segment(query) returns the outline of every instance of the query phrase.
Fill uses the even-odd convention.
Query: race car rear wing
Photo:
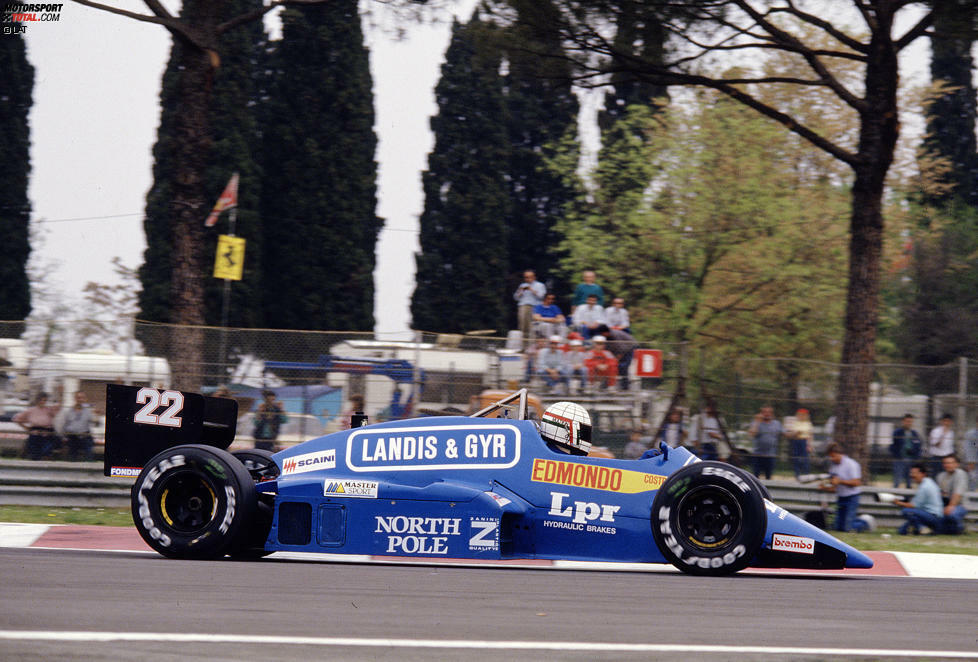
[[[108,384],[106,394],[106,427],[105,431],[104,476],[136,476],[149,459],[165,449],[182,444],[198,443],[227,450],[235,436],[238,406],[234,399],[209,397],[200,394],[146,387]]]

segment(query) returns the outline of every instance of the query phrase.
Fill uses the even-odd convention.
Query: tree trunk
[[[207,271],[207,261],[204,252],[204,221],[208,211],[208,192],[204,185],[204,174],[212,144],[208,115],[214,71],[218,63],[215,49],[206,50],[175,36],[174,54],[179,53],[181,110],[177,120],[175,161],[177,170],[174,178],[173,197],[169,204],[173,235],[172,276],[170,287],[171,320],[175,325],[170,341],[170,359],[173,370],[173,387],[193,391],[199,390],[204,374],[204,330],[205,318],[204,281]],[[209,0],[189,1],[185,2],[181,17],[204,35],[215,35],[214,27],[225,3]]]
[[[891,164],[899,131],[897,108],[898,67],[897,54],[891,39],[892,11],[879,10],[876,15],[880,23],[870,42],[866,72],[866,107],[861,113],[861,128],[853,192],[850,227],[849,280],[845,321],[845,334],[837,392],[835,440],[843,444],[845,452],[859,461],[866,473],[869,454],[867,439],[869,389],[874,368],[883,239],[882,201],[886,174]]]

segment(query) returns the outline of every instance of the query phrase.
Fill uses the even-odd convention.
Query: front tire
[[[752,481],[740,470],[728,464],[707,461],[695,463],[681,469],[667,479],[660,488],[653,502],[651,521],[653,538],[667,560],[685,573],[700,575],[727,575],[747,567],[760,548],[767,528],[764,497],[756,482]]]
[[[163,451],[147,463],[132,488],[132,513],[137,530],[150,547],[166,557],[185,559],[213,559],[223,556],[243,530],[247,530],[256,514],[257,496],[254,481],[242,464],[227,451],[204,445],[182,445]]]

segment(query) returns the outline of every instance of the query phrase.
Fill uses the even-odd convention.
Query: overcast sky
[[[59,23],[29,23],[26,34],[29,60],[35,68],[34,103],[30,119],[32,171],[30,190],[34,222],[41,221],[47,238],[38,256],[58,265],[54,273],[68,294],[75,296],[88,281],[113,282],[111,259],[118,255],[130,268],[140,265],[145,244],[142,222],[146,194],[151,186],[152,151],[158,125],[160,83],[172,40],[164,28],[65,2]],[[402,332],[409,328],[409,300],[414,284],[414,253],[417,249],[417,220],[423,205],[420,177],[432,144],[428,121],[436,110],[433,92],[449,37],[450,17],[430,25],[411,25],[405,38],[394,38],[382,6],[372,3],[379,24],[367,30],[375,95],[379,172],[379,214],[386,222],[379,238],[375,310],[378,332]],[[475,2],[467,0],[459,3],[455,13],[467,19]],[[143,3],[131,1],[115,5],[145,12]]]
[[[54,273],[67,292],[75,297],[86,282],[113,282],[111,259],[118,255],[130,268],[140,265],[145,244],[142,222],[146,194],[151,184],[152,151],[159,119],[158,98],[162,73],[169,55],[170,35],[164,28],[64,2],[60,22],[27,24],[28,57],[35,68],[34,104],[31,115],[32,167],[30,194],[35,222],[41,221],[47,238],[38,256],[59,266]],[[381,4],[370,3],[381,25],[367,29],[375,94],[379,173],[379,215],[386,220],[379,239],[375,305],[376,331],[386,334],[402,333],[410,327],[409,302],[414,286],[414,254],[417,250],[418,217],[423,205],[420,176],[432,145],[428,119],[436,112],[433,90],[449,37],[450,16],[433,25],[410,25],[406,37],[395,40]],[[906,56],[904,66],[917,73],[927,68],[926,41],[920,40],[920,46]],[[454,13],[467,20],[476,0],[460,0]],[[145,6],[136,0],[121,0],[116,5],[143,12]]]

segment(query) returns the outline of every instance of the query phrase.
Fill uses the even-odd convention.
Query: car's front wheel
[[[718,462],[698,462],[685,467],[669,477],[659,490],[653,502],[651,521],[654,540],[667,559],[683,572],[700,575],[721,575],[733,573],[747,567],[760,548],[766,531],[766,512],[763,495],[755,482],[734,466]]]

